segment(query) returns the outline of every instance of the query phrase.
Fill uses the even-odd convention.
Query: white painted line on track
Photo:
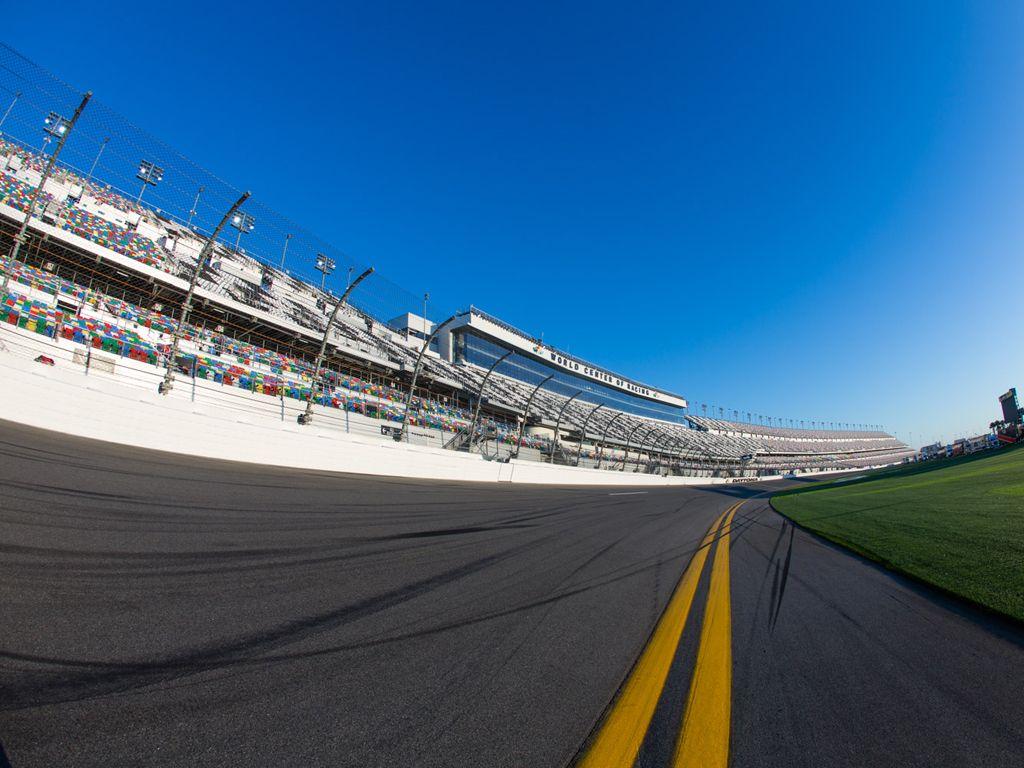
[[[646,491],[638,491],[634,492],[612,492],[607,495],[613,496],[634,495],[645,494],[649,493]]]

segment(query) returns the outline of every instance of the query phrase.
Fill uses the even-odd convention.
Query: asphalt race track
[[[0,423],[0,766],[526,766],[603,765],[862,766],[1019,766],[1024,764],[1024,630],[891,575],[796,529],[755,496],[767,486],[676,489],[602,489],[454,484],[278,470],[126,449]],[[613,755],[624,749],[639,757],[624,764]]]

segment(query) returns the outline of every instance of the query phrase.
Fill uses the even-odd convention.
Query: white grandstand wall
[[[346,433],[337,425],[338,416],[318,407],[313,426],[301,427],[294,422],[299,409],[286,402],[283,419],[279,403],[265,405],[258,394],[241,407],[236,394],[204,380],[196,380],[196,402],[191,399],[193,380],[180,376],[170,396],[157,395],[152,366],[98,352],[95,365],[87,373],[81,362],[75,363],[75,351],[84,359],[81,345],[56,344],[41,335],[4,325],[0,338],[0,419],[77,436],[130,446],[204,457],[291,468],[452,481],[505,482],[566,485],[639,486],[681,485],[731,481],[724,479],[657,476],[551,465],[528,460],[488,461],[478,454],[467,454],[421,444],[398,443],[380,434],[380,423],[350,414],[349,422],[363,425]],[[41,353],[57,361],[53,367],[32,360]],[[432,442],[427,430],[413,429],[414,438]]]

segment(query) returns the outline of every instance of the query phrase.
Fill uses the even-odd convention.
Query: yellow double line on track
[[[673,754],[672,766],[726,767],[728,762],[731,703],[731,618],[729,568],[729,529],[741,500],[723,512],[711,526],[688,565],[650,639],[581,759],[577,763],[577,768],[628,768],[634,764],[660,699],[688,617],[712,542],[721,530],[715,555],[696,664],[694,668],[684,721]]]

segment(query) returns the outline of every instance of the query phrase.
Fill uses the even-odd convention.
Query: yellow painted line
[[[697,658],[693,674],[682,731],[676,745],[672,765],[676,767],[728,768],[731,717],[732,651],[729,555],[730,527],[739,503],[731,509],[722,529],[716,548]]]
[[[662,692],[686,622],[711,543],[722,520],[737,507],[738,503],[720,515],[710,528],[691,559],[650,639],[591,743],[576,768],[629,768],[635,762]]]

